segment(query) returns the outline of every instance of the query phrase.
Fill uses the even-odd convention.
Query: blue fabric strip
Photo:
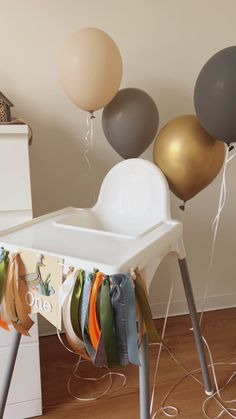
[[[140,365],[139,354],[137,340],[137,336],[136,313],[136,305],[134,289],[132,282],[128,273],[124,274],[125,280],[123,281],[124,297],[125,314],[126,320],[126,328],[128,348],[128,357],[130,362],[136,365]]]
[[[84,281],[84,285],[81,298],[81,304],[80,317],[79,321],[80,320],[82,335],[85,347],[88,353],[92,360],[93,362],[95,355],[95,351],[90,341],[89,335],[88,334],[86,330],[86,326],[87,316],[89,305],[91,291],[92,287],[93,273],[86,273],[86,276]]]

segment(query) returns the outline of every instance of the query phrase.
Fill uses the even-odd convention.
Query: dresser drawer
[[[41,398],[40,368],[39,357],[39,352],[38,343],[33,343],[31,344],[21,345],[19,349],[16,362],[7,402],[7,404],[20,403],[27,401]],[[9,353],[8,347],[0,348],[0,371],[2,371],[6,364]],[[17,419],[21,419],[18,416]]]
[[[0,126],[0,148],[1,162],[0,173],[2,181],[1,184],[1,190],[0,211],[23,210],[32,208],[29,163],[28,146],[28,127],[23,125],[15,127],[7,125],[9,126]]]

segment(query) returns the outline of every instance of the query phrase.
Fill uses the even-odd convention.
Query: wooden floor
[[[42,372],[43,404],[44,415],[40,418],[55,419],[70,419],[74,418],[83,419],[139,419],[138,368],[131,366],[120,371],[127,375],[127,386],[121,390],[117,390],[121,383],[121,379],[116,377],[110,394],[99,400],[91,402],[78,402],[67,393],[67,383],[73,365],[78,358],[64,349],[56,336],[40,338],[40,348]],[[236,362],[236,309],[227,309],[206,313],[203,322],[203,333],[210,345],[214,361]],[[166,336],[166,344],[176,358],[189,369],[198,368],[198,362],[188,316],[177,316],[169,319]],[[168,399],[168,404],[172,404],[179,408],[179,419],[197,419],[204,418],[202,411],[202,403],[205,398],[203,388],[188,376],[174,391]],[[156,396],[154,404],[155,410],[159,408],[161,400],[168,391],[184,374],[180,367],[175,364],[167,353],[163,352],[161,356],[161,361],[158,375]],[[73,381],[73,391],[80,397],[91,397],[97,392],[105,388],[107,382],[105,378],[100,384],[88,385],[83,381]],[[217,366],[217,374],[219,385],[222,385],[234,370],[233,366]],[[86,376],[94,376],[101,373],[100,369],[95,368],[91,365],[85,363],[80,373]],[[157,348],[151,347],[150,352],[150,375],[152,380],[156,360]],[[236,398],[236,379],[229,386],[225,392],[225,396],[229,398]],[[209,403],[209,415],[213,416],[219,413],[219,408],[214,400]],[[157,327],[161,327],[162,322],[157,320]],[[164,413],[157,416],[164,419]],[[222,418],[230,417],[224,414]],[[201,378],[200,374],[196,375]]]

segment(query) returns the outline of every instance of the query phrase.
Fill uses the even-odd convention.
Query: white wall
[[[68,205],[89,206],[93,203],[90,187],[89,173],[83,155],[82,140],[86,130],[86,114],[75,107],[65,96],[58,81],[58,62],[62,45],[71,33],[85,26],[95,26],[109,33],[120,47],[124,65],[123,87],[133,86],[146,90],[155,100],[159,108],[161,126],[170,119],[181,114],[193,112],[193,89],[196,78],[205,61],[217,51],[236,42],[236,0],[122,0],[118,1],[102,0],[0,0],[1,53],[0,58],[0,89],[15,103],[15,113],[29,122],[33,129],[34,138],[30,153],[34,210],[37,215]],[[221,220],[216,249],[216,256],[209,289],[208,307],[234,305],[236,301],[236,285],[235,281],[236,263],[235,251],[236,247],[235,225],[236,201],[235,193],[236,159],[229,168],[227,179],[228,187],[227,202]],[[219,178],[213,184],[188,203],[185,215],[185,240],[196,298],[202,297],[205,282],[208,274],[207,268],[212,237],[210,225],[216,211],[219,192]],[[96,173],[96,192],[104,175],[120,158],[107,142],[101,130],[101,111],[95,121],[95,138],[92,156]],[[162,304],[167,298],[169,278],[175,275],[175,262],[171,261],[170,266],[165,261],[160,270],[160,285],[152,285],[151,301],[156,314],[164,308]],[[172,311],[184,311],[182,288],[179,284],[176,290]],[[180,201],[173,197],[173,213],[175,217],[183,217],[178,207]],[[152,145],[143,157],[152,158]]]

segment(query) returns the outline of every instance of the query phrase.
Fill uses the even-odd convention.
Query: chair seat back
[[[161,222],[170,219],[170,205],[169,188],[165,177],[159,168],[151,162],[138,158],[136,159],[129,159],[115,165],[108,173],[103,181],[97,203],[92,210],[100,220],[102,224],[106,225],[106,228],[112,232],[138,237],[148,231]]]

